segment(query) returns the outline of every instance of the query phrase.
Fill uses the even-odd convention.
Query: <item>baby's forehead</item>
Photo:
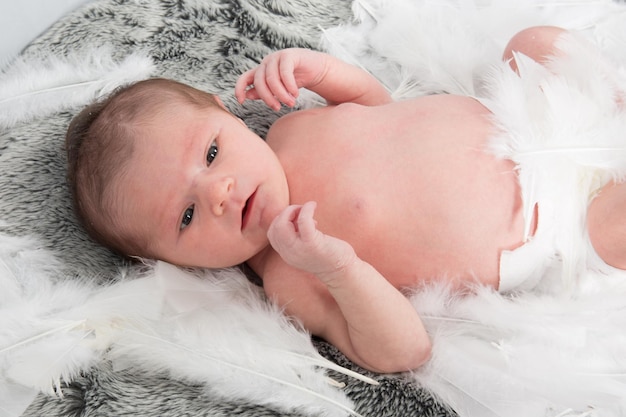
[[[168,114],[179,111],[194,112],[209,114],[214,112],[223,110],[222,108],[210,102],[208,98],[205,101],[201,102],[184,94],[176,92],[169,92],[170,94],[159,95],[147,100],[138,103],[139,106],[143,106],[144,109],[155,114]]]

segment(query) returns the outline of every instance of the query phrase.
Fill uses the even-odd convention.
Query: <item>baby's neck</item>
[[[246,261],[245,264],[256,274],[262,279],[267,266],[268,261],[272,253],[275,253],[270,245],[268,245],[255,255]]]

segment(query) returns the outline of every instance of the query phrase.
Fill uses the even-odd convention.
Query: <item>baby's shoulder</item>
[[[322,107],[291,112],[276,120],[269,129],[266,139],[270,146],[278,146],[292,139],[296,140],[323,127],[320,123],[328,112],[328,108]]]
[[[370,107],[352,103],[345,103],[337,105],[328,106],[296,111],[279,118],[271,127],[267,136],[267,142],[276,152],[291,151],[307,152],[313,148],[318,149],[322,146],[329,145],[335,146],[343,142],[348,143],[363,136],[367,127],[380,121],[375,116],[379,107]]]

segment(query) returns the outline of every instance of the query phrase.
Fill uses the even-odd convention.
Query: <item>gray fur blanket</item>
[[[149,75],[173,78],[219,94],[230,108],[260,135],[264,135],[271,123],[280,116],[259,103],[249,103],[242,107],[237,105],[233,97],[233,86],[239,74],[259,61],[271,50],[295,46],[318,48],[321,30],[351,20],[350,0],[98,0],[59,20],[20,54],[29,71],[50,66],[50,57],[62,58],[107,45],[113,57],[120,60],[135,52],[147,54],[155,64]],[[122,260],[90,241],[75,222],[65,181],[64,133],[69,120],[80,108],[69,103],[19,120],[4,123],[0,136],[0,231],[9,236],[35,236],[43,249],[51,251],[61,261],[62,267],[55,279],[59,281],[88,277],[106,285],[115,279],[121,268],[127,267]],[[268,406],[221,397],[202,385],[178,380],[165,373],[113,368],[109,362],[103,361],[86,372],[62,384],[63,398],[40,394],[23,415],[28,416],[265,416],[290,415]],[[355,403],[356,411],[365,416],[446,416],[452,414],[425,391],[397,376],[378,376],[379,386],[373,386],[337,375],[332,377],[346,384],[343,391]],[[324,356],[344,366],[363,372],[347,361],[335,348],[317,339],[314,344]],[[0,77],[14,76],[5,71]]]

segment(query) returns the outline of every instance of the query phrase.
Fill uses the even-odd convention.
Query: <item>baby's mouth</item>
[[[242,227],[240,228],[244,229],[247,225],[248,224],[251,211],[251,209],[256,193],[256,189],[255,191],[246,201],[242,210]]]

